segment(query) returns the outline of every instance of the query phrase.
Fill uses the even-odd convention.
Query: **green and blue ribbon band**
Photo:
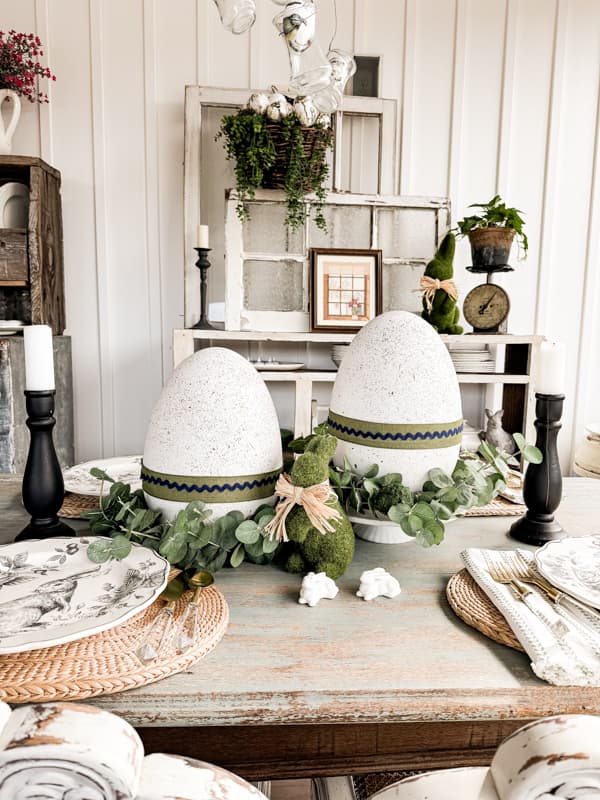
[[[186,476],[163,473],[152,470],[141,464],[142,489],[150,496],[166,500],[188,503],[195,500],[200,500],[207,503],[232,503],[265,499],[274,495],[276,481],[283,468],[266,473],[252,475],[221,477]]]
[[[445,423],[391,424],[359,420],[343,416],[330,411],[328,419],[329,432],[337,438],[355,444],[390,449],[433,449],[450,447],[460,444],[463,428],[463,419]]]

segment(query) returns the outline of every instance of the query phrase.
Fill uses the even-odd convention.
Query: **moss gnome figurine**
[[[276,515],[267,528],[267,533],[281,541],[290,542],[285,568],[289,572],[298,573],[311,571],[324,572],[332,579],[340,577],[351,563],[354,552],[354,535],[351,524],[341,507],[329,484],[329,463],[336,449],[337,440],[329,434],[320,434],[311,439],[304,453],[298,456],[291,469],[289,478],[285,473],[278,480],[276,491],[280,498],[276,511]]]
[[[457,288],[453,280],[453,261],[455,250],[455,235],[449,231],[442,241],[432,260],[427,264],[424,275],[421,281],[420,288],[423,292],[423,308],[422,317],[434,327],[439,333],[456,334],[463,334],[463,328],[458,324],[460,313],[456,300],[458,296]]]

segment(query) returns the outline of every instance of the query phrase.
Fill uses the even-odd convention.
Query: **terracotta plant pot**
[[[514,229],[502,227],[487,227],[471,231],[468,234],[471,247],[473,266],[482,267],[498,267],[508,265],[510,252],[515,233]]]

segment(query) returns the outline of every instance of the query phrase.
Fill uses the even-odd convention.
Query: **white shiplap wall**
[[[141,450],[148,417],[171,365],[171,331],[183,321],[183,101],[185,84],[262,88],[287,78],[287,56],[270,23],[278,8],[268,0],[257,0],[259,19],[249,35],[234,37],[222,29],[211,0],[0,0],[0,26],[38,32],[47,45],[47,61],[58,76],[48,107],[27,106],[15,140],[14,153],[41,156],[62,171],[68,331],[73,338],[77,456],[82,459]],[[511,332],[540,332],[566,341],[568,349],[568,397],[560,445],[565,467],[586,421],[600,418],[600,174],[599,104],[600,98],[600,0],[338,0],[337,46],[382,58],[381,94],[399,102],[400,193],[450,196],[456,216],[462,216],[470,202],[486,201],[498,190],[509,203],[526,210],[530,258],[502,280],[513,300]],[[320,37],[325,50],[333,28],[332,3],[318,0]],[[460,268],[469,263],[467,245],[462,243],[455,262],[462,295],[478,281]]]

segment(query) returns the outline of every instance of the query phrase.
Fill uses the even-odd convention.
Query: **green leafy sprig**
[[[129,484],[114,481],[107,473],[98,468],[93,468],[90,474],[102,481],[100,505],[99,509],[85,513],[92,534],[110,538],[91,542],[87,550],[88,558],[97,563],[102,563],[111,558],[122,559],[129,554],[134,541],[155,550],[167,559],[171,565],[189,574],[202,570],[212,573],[226,566],[237,567],[246,560],[259,564],[271,563],[280,545],[265,534],[265,528],[275,514],[272,505],[264,504],[257,509],[251,519],[245,519],[241,512],[233,511],[215,520],[211,520],[211,511],[200,501],[190,502],[171,522],[163,520],[160,512],[149,509],[141,489],[132,492]],[[111,485],[108,492],[103,492],[105,482]]]
[[[306,129],[293,111],[277,123],[285,149],[285,173],[283,179],[283,188],[287,202],[286,224],[295,229],[302,225],[311,208],[314,212],[315,223],[321,230],[326,230],[326,223],[323,211],[327,191],[325,182],[329,172],[326,155],[333,142],[333,133],[331,128],[320,125],[311,126],[311,135],[316,136],[317,142],[307,154],[304,146]],[[236,211],[241,221],[247,221],[249,217],[248,201],[254,200],[257,189],[264,185],[265,180],[277,162],[277,148],[271,132],[273,124],[266,115],[256,113],[248,109],[242,109],[236,114],[223,116],[217,138],[223,138],[227,159],[233,161],[238,199]],[[306,195],[313,192],[316,199],[307,200]]]
[[[491,227],[502,227],[514,230],[517,236],[517,240],[523,251],[523,258],[527,256],[528,246],[528,239],[523,229],[525,222],[521,216],[523,212],[518,209],[506,206],[499,195],[495,195],[488,203],[478,203],[469,205],[469,208],[478,208],[482,211],[478,214],[470,215],[457,222],[457,230],[460,236],[467,236],[471,231]]]

